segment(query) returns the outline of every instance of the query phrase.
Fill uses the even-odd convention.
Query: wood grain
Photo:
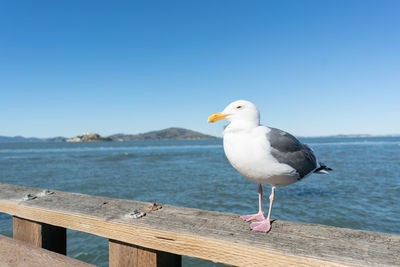
[[[135,245],[129,244],[114,240],[109,240],[109,267],[116,267],[125,266],[138,267],[137,259],[138,255],[138,250],[137,250]]]
[[[13,219],[13,237],[14,239],[29,243],[30,244],[37,247],[42,247],[42,230],[41,223],[21,218],[14,216]]]
[[[150,267],[181,267],[181,256],[161,251],[159,251],[121,242],[116,240],[109,240],[109,266],[112,267],[128,266],[137,267],[143,266]]]
[[[45,249],[39,248],[26,242],[9,238],[4,236],[0,235],[0,267],[34,267],[41,266],[64,267],[68,267],[72,266],[77,267],[86,267],[95,266],[77,260]]]
[[[27,201],[22,200],[23,196],[29,193],[36,196],[42,189],[0,184],[0,211],[16,216],[74,230],[82,231],[125,243],[174,254],[200,258],[231,265],[244,266],[384,266],[398,266],[400,259],[400,236],[394,235],[305,223],[295,223],[277,220],[273,223],[271,232],[267,234],[250,231],[249,224],[241,221],[236,214],[162,205],[162,209],[147,212],[146,216],[138,219],[129,218],[130,212],[135,209],[142,210],[151,203],[101,197],[57,191],[51,195]]]

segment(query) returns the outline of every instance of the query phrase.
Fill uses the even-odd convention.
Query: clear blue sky
[[[220,111],[229,103],[238,99],[250,100],[259,107],[263,124],[283,129],[296,135],[307,136],[356,133],[387,134],[400,133],[400,1],[339,1],[239,1],[233,0],[147,1],[0,1],[0,135],[17,135],[43,137],[62,136],[74,136],[88,131],[108,135],[116,133],[137,133],[177,126],[215,135],[221,135],[224,123],[207,124],[206,119],[210,114]]]

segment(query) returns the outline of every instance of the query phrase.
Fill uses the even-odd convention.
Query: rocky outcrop
[[[66,142],[97,142],[112,141],[112,139],[108,137],[101,137],[99,134],[95,133],[85,133],[81,136],[79,136],[72,138],[67,139]]]

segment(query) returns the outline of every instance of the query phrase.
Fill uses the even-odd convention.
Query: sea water
[[[5,183],[109,197],[161,203],[180,206],[242,214],[255,213],[258,209],[257,184],[242,177],[231,167],[223,152],[222,140],[211,140],[207,141],[143,141],[87,143],[0,143],[0,182]],[[328,175],[313,175],[297,183],[284,187],[277,188],[272,216],[275,219],[314,223],[380,232],[400,234],[400,137],[339,138],[300,138],[304,142],[311,146],[320,160],[333,169]],[[75,258],[100,266],[108,266],[108,244],[106,239],[84,233],[68,230],[68,255]],[[12,236],[12,223],[11,216],[0,213],[0,234]],[[217,266],[215,263],[184,257],[182,266]],[[264,185],[264,207],[268,207],[267,203],[270,187]]]

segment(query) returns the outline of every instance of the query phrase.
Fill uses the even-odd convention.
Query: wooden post
[[[13,216],[13,235],[14,239],[23,241],[38,247],[44,248],[51,251],[66,255],[66,228],[51,225],[37,222]]]
[[[127,266],[138,267],[142,266],[151,267],[181,267],[181,256],[179,255],[169,253],[146,248],[114,240],[109,240],[109,267],[118,267]]]

